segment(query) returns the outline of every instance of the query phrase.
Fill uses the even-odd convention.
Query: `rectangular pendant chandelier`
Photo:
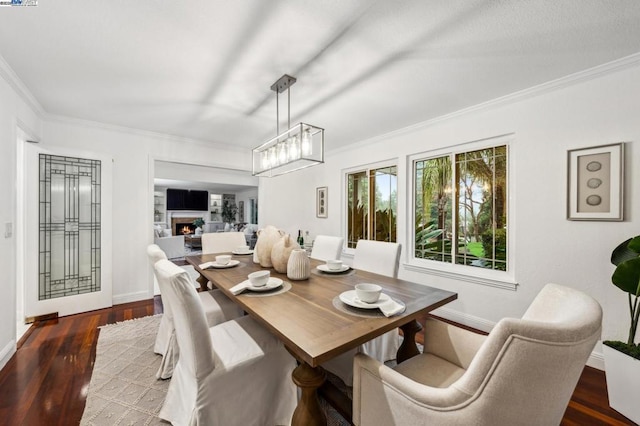
[[[273,177],[319,164],[324,163],[324,129],[307,123],[299,123],[290,127],[284,132],[279,133],[279,117],[278,94],[287,89],[288,95],[288,113],[290,118],[289,87],[296,82],[295,78],[285,74],[271,86],[271,90],[276,91],[277,115],[277,136],[260,145],[252,150],[252,175],[262,177]]]

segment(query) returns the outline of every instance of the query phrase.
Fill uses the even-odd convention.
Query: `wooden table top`
[[[198,264],[215,260],[215,254],[187,256],[186,261],[246,311],[273,332],[298,359],[314,367],[371,339],[419,318],[430,311],[457,299],[456,293],[358,270],[354,273],[335,275],[312,273],[308,280],[296,281],[288,279],[286,274],[280,274],[270,268],[271,276],[280,278],[293,285],[289,291],[276,295],[257,297],[245,294],[233,295],[228,289],[245,280],[249,273],[266,268],[252,262],[252,256],[232,256],[241,263],[232,268],[200,270]],[[333,299],[344,291],[353,290],[355,285],[364,281],[381,285],[384,293],[407,304],[405,312],[389,318],[355,315],[338,310],[333,304]],[[323,262],[311,259],[312,269]]]

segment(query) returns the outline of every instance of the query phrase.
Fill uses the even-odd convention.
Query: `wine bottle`
[[[304,246],[304,241],[301,232],[301,230],[299,230],[298,233],[297,241],[301,248],[305,247]]]

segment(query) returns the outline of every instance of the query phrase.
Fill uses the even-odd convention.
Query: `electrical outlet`
[[[12,230],[12,224],[10,221],[9,223],[5,223],[5,235],[4,233],[5,238],[11,238],[13,233]]]

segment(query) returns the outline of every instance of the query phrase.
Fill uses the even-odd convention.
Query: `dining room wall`
[[[410,155],[512,133],[510,150],[512,197],[510,211],[514,241],[513,275],[518,285],[514,291],[437,275],[407,267],[408,253],[403,249],[399,277],[412,281],[457,292],[458,300],[440,309],[438,314],[487,331],[502,317],[520,317],[545,283],[554,282],[580,289],[596,298],[604,308],[603,336],[608,339],[623,339],[628,329],[627,296],[611,284],[610,278],[613,268],[609,261],[610,253],[615,246],[629,237],[640,234],[640,199],[637,186],[640,182],[636,169],[640,161],[640,120],[636,117],[640,107],[640,64],[636,63],[611,64],[454,114],[327,152],[324,164],[284,176],[260,179],[260,225],[273,224],[293,234],[298,229],[309,229],[311,234],[343,235],[344,207],[343,175],[346,169],[385,160],[396,160],[398,165],[398,240],[405,248],[409,237],[407,203],[410,195],[408,161]],[[625,218],[624,222],[572,221],[566,220],[567,150],[626,141],[626,175]],[[317,218],[315,214],[315,189],[321,186],[328,186],[329,218]],[[603,369],[600,344],[590,359],[590,365]]]
[[[227,145],[180,139],[147,132],[121,128],[64,118],[53,118],[43,123],[43,145],[73,149],[83,148],[109,155],[113,160],[113,223],[129,223],[135,225],[113,234],[113,274],[113,304],[122,303],[148,298],[153,294],[152,277],[146,256],[146,246],[153,241],[153,180],[155,163],[159,160],[213,167],[221,167],[251,170],[250,157],[245,149],[236,149]],[[220,159],[224,159],[224,164],[219,163]]]
[[[39,140],[41,129],[40,105],[20,93],[24,88],[19,81],[12,77],[12,72],[0,58],[0,201],[0,268],[2,275],[0,282],[0,287],[2,294],[0,298],[0,368],[2,368],[14,353],[16,348],[16,234],[17,160],[18,134],[20,128],[26,137],[33,140]]]

